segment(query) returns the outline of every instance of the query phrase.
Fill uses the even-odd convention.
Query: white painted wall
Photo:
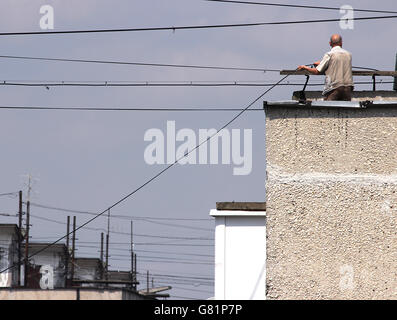
[[[65,263],[64,259],[65,259],[63,252],[53,251],[50,248],[36,255],[30,259],[31,264],[35,265],[46,266],[51,266],[53,269],[53,283],[55,288],[60,288],[65,287]],[[30,249],[29,256],[35,253],[36,250]]]
[[[266,213],[261,211],[241,211],[211,210],[210,215],[215,218],[215,300],[266,300],[266,295]]]

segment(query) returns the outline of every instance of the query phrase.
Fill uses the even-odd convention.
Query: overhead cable
[[[274,83],[269,83],[258,81],[230,81],[226,82],[206,81],[180,81],[172,82],[166,81],[162,82],[160,81],[154,82],[144,81],[128,82],[106,81],[61,81],[55,82],[47,81],[49,82],[41,81],[26,81],[0,80],[0,86],[11,86],[34,87],[43,87],[48,89],[51,87],[270,87],[274,85]],[[289,83],[280,84],[280,86],[303,86],[303,83]],[[323,83],[308,83],[307,86],[323,86]],[[373,84],[373,82],[358,82],[355,84]],[[387,83],[394,83],[389,81],[377,81],[378,84]]]
[[[157,238],[165,239],[180,240],[195,240],[207,241],[215,240],[211,238],[197,237],[184,237],[172,236],[156,235],[142,234],[134,233],[134,236],[138,237]],[[30,216],[38,219],[50,222],[59,224],[66,225],[66,223],[61,221],[42,217],[36,215],[30,214]],[[106,229],[104,228],[97,228],[89,227],[85,226],[84,228],[89,230],[98,231],[106,231]],[[130,237],[130,233],[120,231],[116,231],[110,230],[111,233],[123,235],[129,235]],[[76,228],[76,230],[78,229],[80,228]]]
[[[128,218],[129,220],[134,219],[141,220],[139,219],[160,220],[164,220],[169,221],[167,220],[184,221],[214,221],[211,219],[205,218],[185,218],[169,217],[165,216],[161,217],[144,216],[132,216],[126,215],[112,214],[112,218]],[[97,213],[89,211],[81,210],[70,209],[57,207],[31,202],[30,201],[30,206],[35,207],[63,212],[74,213],[92,215],[96,216],[98,214]],[[26,204],[26,202],[22,203]]]
[[[256,5],[270,6],[279,7],[300,8],[309,9],[332,10],[340,11],[341,7],[314,6],[306,5],[288,4],[274,3],[262,2],[246,1],[224,0],[205,0],[203,1],[212,2],[229,3],[233,4]],[[370,9],[365,9],[353,8],[352,10],[356,12],[379,13],[397,14],[397,11],[378,10]],[[351,10],[347,8],[343,10]]]
[[[97,64],[101,64],[126,65],[135,66],[158,67],[182,68],[203,69],[218,70],[241,71],[269,72],[280,72],[281,69],[255,68],[239,67],[213,66],[203,65],[175,64],[166,64],[156,63],[136,62],[117,61],[101,60],[76,59],[60,58],[36,57],[26,56],[0,55],[0,58],[14,59],[33,60],[45,61],[62,62],[92,63]]]
[[[19,192],[7,192],[9,193],[4,193],[0,194],[0,196],[13,196],[18,195]]]
[[[147,62],[130,62],[122,61],[100,60],[77,59],[63,58],[38,57],[26,56],[4,55],[0,55],[0,58],[9,59],[36,60],[40,61],[59,62],[67,62],[86,63],[103,64],[126,65],[138,66],[155,67],[185,68],[218,70],[241,71],[269,72],[278,72],[282,71],[281,69],[257,68],[237,67],[215,66],[202,65],[180,64],[149,63]],[[357,67],[353,66],[353,69],[361,69],[377,71],[379,70],[371,68],[363,67]]]

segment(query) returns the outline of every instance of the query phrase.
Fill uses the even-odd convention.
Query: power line
[[[165,82],[151,82],[147,81],[135,82],[124,82],[102,81],[70,81],[48,82],[36,82],[32,81],[26,82],[21,82],[5,80],[0,81],[0,86],[41,87],[49,89],[51,87],[271,87],[275,83],[253,82],[246,81],[214,82],[195,81]],[[120,111],[154,111],[151,109],[135,108],[137,109],[120,109]],[[279,86],[303,86],[303,83],[283,83]],[[322,83],[308,83],[307,86],[322,86]],[[355,84],[371,84],[374,82],[359,82]],[[384,83],[394,83],[392,82],[388,82],[378,81],[379,84]],[[93,110],[86,108],[80,108],[80,110]],[[60,110],[71,110],[66,108],[60,108]],[[172,111],[169,109],[159,109],[166,111]],[[97,109],[105,111],[110,109]],[[191,109],[190,111],[194,111],[198,109]]]
[[[172,289],[179,289],[184,291],[188,291],[195,292],[204,293],[213,294],[213,292],[211,291],[206,291],[197,289],[185,288],[176,286],[172,286]],[[168,284],[167,283],[166,281],[156,281],[156,283],[164,284]]]
[[[213,231],[211,230],[212,229],[195,227],[183,225],[178,225],[166,223],[159,222],[143,219],[142,220],[142,221],[155,224],[169,226],[186,229],[190,229],[202,231]],[[41,217],[34,215],[31,214],[31,216],[36,218],[42,220],[46,221],[63,225],[67,224],[66,223],[62,221],[52,219]],[[106,229],[102,228],[84,227],[85,230],[100,231],[106,231]],[[130,235],[130,233],[120,231],[110,230],[111,233],[115,234],[126,235]],[[182,238],[185,240],[212,240],[214,239],[200,238]],[[138,236],[146,236],[148,235],[144,235],[136,234]],[[13,214],[15,215],[7,215],[10,216],[17,216],[17,214]],[[172,237],[172,239],[176,239],[178,238]],[[155,237],[159,237],[157,236],[152,236]]]
[[[18,195],[18,192],[7,192],[9,193],[4,193],[0,194],[0,196],[13,196]]]
[[[216,87],[239,86],[253,86],[268,87],[273,85],[275,83],[268,83],[260,82],[262,83],[235,81],[222,82],[206,81],[173,81],[175,82],[163,81],[152,82],[146,81],[127,82],[105,81],[77,81],[39,82],[30,81],[22,82],[4,80],[0,82],[0,86],[15,86],[38,87],[48,87],[46,88],[55,87]],[[300,83],[290,83],[281,85],[286,86],[293,85],[298,86],[304,86]],[[310,85],[319,85],[317,84],[307,84]]]
[[[172,283],[184,285],[197,286],[208,286],[213,287],[214,283],[214,279],[210,280],[190,279],[186,279],[180,278],[182,279],[175,279],[163,277],[160,277],[152,274],[153,278],[155,278],[161,282],[162,281],[167,281],[168,283]],[[138,275],[138,279],[145,279],[146,277],[145,275],[141,274],[142,275]]]
[[[191,247],[214,247],[214,244],[199,244],[177,243],[153,242],[155,243],[149,242],[134,242],[134,245],[145,246],[170,246]],[[96,246],[78,245],[81,247],[92,248],[97,249],[100,247]],[[39,238],[40,239],[57,239],[58,237],[53,236],[55,237],[51,237]],[[122,250],[124,249],[116,248],[111,249],[114,250]],[[50,246],[53,245],[52,243]],[[109,244],[112,245],[112,243]]]
[[[184,237],[170,236],[156,235],[140,234],[134,233],[134,236],[140,237],[155,238],[167,239],[178,240],[195,240],[210,241],[215,240],[211,238],[197,237]],[[36,215],[30,214],[30,216],[38,219],[50,222],[59,224],[66,225],[66,223],[61,221],[42,217]],[[106,229],[102,228],[98,228],[88,227],[84,226],[83,228],[89,230],[98,231],[102,231]],[[126,235],[130,235],[130,233],[110,230],[111,233],[116,234]],[[76,228],[77,231],[80,228]]]
[[[189,284],[192,288],[193,286],[190,280],[176,280],[160,279],[156,277],[152,277],[158,280],[156,282],[160,283],[165,282],[168,284],[173,284],[189,286]],[[207,282],[195,281],[195,285],[196,287],[200,286],[207,287],[211,287],[208,289],[212,289],[214,287],[214,283],[212,282]],[[146,277],[144,276],[140,277],[142,278],[139,278],[143,283],[145,279],[146,281]]]
[[[153,276],[154,277],[159,280],[161,280],[159,282],[163,281],[167,281],[168,283],[173,284],[188,285],[193,286],[192,281],[192,280],[186,280],[182,279],[178,280],[161,278]],[[213,289],[214,283],[214,282],[205,281],[199,280],[194,280],[195,286],[199,286],[212,287]],[[142,275],[140,278],[141,280],[146,279],[146,276]]]
[[[182,296],[171,295],[170,297],[172,298],[176,298],[186,300],[200,300],[199,298],[195,298]]]
[[[61,62],[70,62],[85,63],[104,64],[127,65],[139,66],[160,67],[182,68],[205,69],[220,70],[243,71],[268,72],[279,72],[283,70],[279,69],[259,68],[235,67],[216,66],[200,65],[178,64],[151,63],[137,62],[114,61],[104,60],[71,59],[67,58],[60,58],[38,57],[24,56],[4,55],[0,55],[0,58],[11,59],[34,60],[44,61]],[[362,67],[357,67],[353,66],[353,69],[361,69],[378,71],[377,69]]]
[[[214,2],[228,3],[235,4],[253,5],[272,6],[279,7],[300,8],[310,9],[331,10],[335,10],[340,11],[341,9],[340,7],[336,7],[316,6],[303,5],[287,4],[273,3],[261,2],[245,1],[223,0],[205,0],[203,1]],[[357,12],[378,13],[385,13],[396,14],[397,12],[395,11],[376,10],[370,9],[358,9],[354,8],[353,11]],[[350,9],[346,9],[344,10],[348,10]]]
[[[168,112],[187,112],[191,111],[204,112],[210,112],[215,111],[217,112],[234,111],[234,112],[243,110],[244,109],[222,108],[162,108],[103,108],[69,107],[38,107],[32,106],[34,107],[20,106],[0,106],[0,109],[17,110],[42,110],[63,111],[61,110],[68,111],[140,111],[163,112],[161,111]],[[250,109],[250,111],[263,111],[263,109],[256,108],[258,109]]]
[[[163,260],[158,257],[149,259],[140,257],[139,255],[139,261],[146,262],[164,263],[171,264],[188,264],[207,265],[214,265],[214,262],[204,262],[195,260],[189,261],[184,260],[176,259],[171,260],[171,259],[166,260],[166,259]],[[112,258],[112,260],[117,261],[129,261],[129,259],[127,256],[126,259]]]
[[[112,218],[128,218],[129,220],[133,219],[137,219],[137,220],[141,219],[160,220],[172,220],[193,221],[213,221],[212,219],[188,218],[164,217],[156,217],[144,216],[146,217],[138,216],[131,216],[112,214]],[[91,215],[97,216],[97,213],[88,211],[63,208],[45,205],[31,202],[30,205],[34,207],[37,207],[52,210],[65,212],[72,213],[77,213]]]
[[[0,36],[12,36],[35,35],[44,35],[67,34],[79,34],[102,33],[136,32],[149,31],[171,31],[182,30],[205,29],[230,28],[241,27],[269,26],[272,25],[286,25],[309,24],[316,23],[339,22],[340,18],[335,19],[326,19],[310,20],[288,21],[266,22],[231,24],[202,25],[185,26],[167,27],[132,28],[108,29],[84,30],[76,30],[54,31],[49,32],[47,31],[14,32],[1,32]],[[383,16],[361,17],[356,17],[349,19],[353,21],[376,20],[397,18],[396,14],[391,16]]]
[[[134,245],[147,246],[163,246],[188,247],[214,247],[214,244],[196,244],[178,243],[166,243],[162,242],[160,243],[134,242]],[[97,247],[93,247],[91,248],[95,248]],[[115,250],[117,249],[113,249],[111,250]],[[44,249],[43,250],[44,252]]]
[[[199,254],[193,253],[176,252],[158,251],[149,250],[135,249],[134,252],[136,251],[137,252],[157,253],[167,254],[176,255],[193,256],[198,256],[205,257],[214,258],[214,255]],[[129,249],[125,249],[126,251]]]
[[[174,261],[193,262],[204,262],[209,264],[213,264],[213,262],[212,261],[204,260],[199,260],[184,258],[169,257],[151,256],[146,256],[140,255],[139,258],[140,260],[145,261],[146,258],[151,259],[155,259],[154,261],[162,262],[162,260],[166,260],[176,262]],[[113,259],[111,260],[120,261],[130,261],[130,257],[128,255],[116,254],[112,254],[109,256]],[[81,252],[79,253],[81,254],[88,255],[91,253]],[[120,257],[125,259],[114,259],[114,257]]]
[[[184,273],[178,272],[178,274],[177,275],[173,274],[167,274],[167,276],[184,277],[190,277],[194,278],[199,277],[199,278],[206,277],[210,280],[213,281],[214,278],[213,275],[204,275],[200,273],[201,274]],[[164,270],[154,269],[156,268],[152,269],[151,268],[152,272],[160,272],[161,274],[152,273],[153,276],[161,276],[163,272],[165,272]],[[138,277],[139,275],[146,276],[146,270],[145,268],[144,272],[137,272]]]
[[[280,69],[257,68],[237,67],[215,66],[201,65],[179,64],[150,63],[144,62],[134,62],[118,61],[100,60],[78,59],[60,58],[38,57],[24,56],[4,55],[0,55],[0,58],[12,59],[35,60],[43,61],[64,62],[90,63],[99,64],[127,65],[134,66],[159,67],[182,68],[202,69],[217,70],[242,71],[267,72],[280,72]]]
[[[16,214],[10,214],[4,213],[0,213],[0,216],[14,217],[19,215]]]
[[[160,251],[146,250],[138,249],[134,249],[134,252],[141,253],[139,252],[150,253],[155,253],[171,255],[178,255],[199,257],[203,257],[214,258],[214,255],[202,254],[192,253],[178,252]],[[81,244],[97,244],[97,242],[92,242],[88,241],[84,242],[85,241],[79,241],[79,246],[81,246]],[[131,245],[127,243],[116,242],[113,242],[109,244],[112,245]],[[117,247],[118,252],[119,251],[130,252],[130,249]],[[8,243],[9,242],[4,240],[4,242]],[[91,245],[90,248],[94,248]],[[97,248],[100,249],[99,245]],[[0,242],[2,241],[1,239]]]
[[[109,207],[104,210],[78,227],[72,232],[74,232],[84,227],[89,224],[96,219],[123,202],[129,198],[149,184],[154,181],[159,177],[178,163],[182,159],[188,156],[192,152],[199,148],[200,146],[209,141],[214,137],[221,131],[227,127],[237,119],[248,109],[279,84],[286,79],[290,75],[285,75],[287,76],[282,77],[278,82],[261,94],[230,120],[212,135],[205,140],[200,143],[194,148],[189,151],[181,157],[177,159],[171,164],[159,172],[137,188],[120,199]],[[41,249],[37,251],[28,258],[30,258],[45,250],[68,236],[71,232],[68,234],[63,236],[57,240]],[[14,264],[5,269],[0,271],[2,273],[14,267],[16,265]]]
[[[170,278],[178,279],[195,280],[200,280],[209,281],[213,281],[213,278],[197,276],[186,276],[167,274],[158,274],[154,273],[151,275],[155,277]],[[138,272],[138,276],[143,274]]]
[[[196,227],[184,225],[179,225],[154,221],[143,219],[144,222],[146,222],[159,225],[169,226],[177,228],[190,229],[195,230],[208,231],[212,231],[212,229]]]
[[[16,110],[55,111],[117,111],[119,112],[124,111],[147,112],[232,112],[241,111],[244,109],[238,108],[219,108],[214,107],[212,108],[206,107],[196,108],[198,107],[180,108],[155,108],[151,107],[141,108],[130,108],[116,107],[110,108],[104,107],[100,108],[96,107],[55,107],[33,106],[0,106],[0,109]],[[391,84],[395,82],[391,81],[378,81],[374,83],[377,84]],[[365,85],[374,84],[373,82],[355,82],[355,85]],[[275,85],[273,84],[259,84],[257,85],[249,85],[252,86],[259,86],[263,87]],[[245,111],[263,111],[263,108],[253,108]],[[287,84],[281,84],[284,86],[289,86],[294,85],[299,86],[303,86],[303,84],[297,84],[289,83]],[[323,86],[323,84],[310,84],[310,83],[306,86]],[[14,194],[2,194],[5,195],[16,195]],[[40,84],[40,86],[45,86],[45,84]]]

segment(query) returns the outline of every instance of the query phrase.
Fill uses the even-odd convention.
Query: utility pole
[[[106,244],[106,264],[106,281],[110,280],[109,279],[108,275],[109,259],[109,243],[110,225],[110,209],[108,209],[108,222],[107,227]],[[108,286],[108,283],[106,283],[106,286]]]
[[[147,295],[149,292],[149,272],[147,269]]]
[[[134,288],[135,277],[134,262],[133,239],[133,221],[131,220],[131,254],[131,287]]]
[[[134,256],[134,281],[135,279],[134,286],[135,291],[137,287],[136,281],[137,282],[137,257],[135,253]]]
[[[65,283],[67,288],[69,285],[68,281],[69,279],[69,274],[68,276],[69,270],[69,260],[70,262],[69,256],[70,252],[69,251],[69,241],[70,235],[69,237],[70,231],[70,216],[67,216],[67,227],[66,236],[67,234],[66,241],[66,247],[67,251],[66,254],[65,273]]]
[[[76,216],[73,216],[73,226],[72,243],[72,256],[71,273],[71,284],[73,285],[74,274],[75,260],[75,248],[76,230]]]
[[[19,206],[18,215],[19,219],[18,224],[19,231],[18,238],[18,269],[17,284],[19,288],[21,285],[21,272],[22,254],[22,244],[23,238],[21,234],[22,230],[22,218],[23,212],[22,214],[23,209],[22,192],[23,191],[19,191]]]
[[[396,91],[397,91],[397,77],[394,77],[394,83],[393,90]],[[395,70],[397,71],[397,53],[396,56],[396,66]]]
[[[29,263],[28,259],[29,255],[29,242],[30,216],[30,201],[27,201],[26,214],[26,222],[25,241],[25,255],[24,274],[24,286],[27,287],[28,283],[28,271]]]
[[[104,268],[103,259],[103,253],[104,253],[103,251],[104,247],[103,249],[104,243],[104,234],[102,231],[101,236],[101,245],[100,254],[101,270],[101,279],[102,281],[104,277],[103,266]]]
[[[105,280],[108,281],[109,279],[108,275],[109,259],[109,234],[106,234],[106,250],[105,270]],[[106,288],[108,285],[108,283],[106,283]]]

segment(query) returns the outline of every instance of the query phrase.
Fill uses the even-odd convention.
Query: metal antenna
[[[38,192],[34,192],[33,189],[33,187],[36,182],[40,181],[41,180],[33,176],[29,173],[30,174],[21,175],[22,179],[23,177],[24,179],[23,183],[26,188],[26,195],[27,193],[26,201],[31,201],[31,197]]]

